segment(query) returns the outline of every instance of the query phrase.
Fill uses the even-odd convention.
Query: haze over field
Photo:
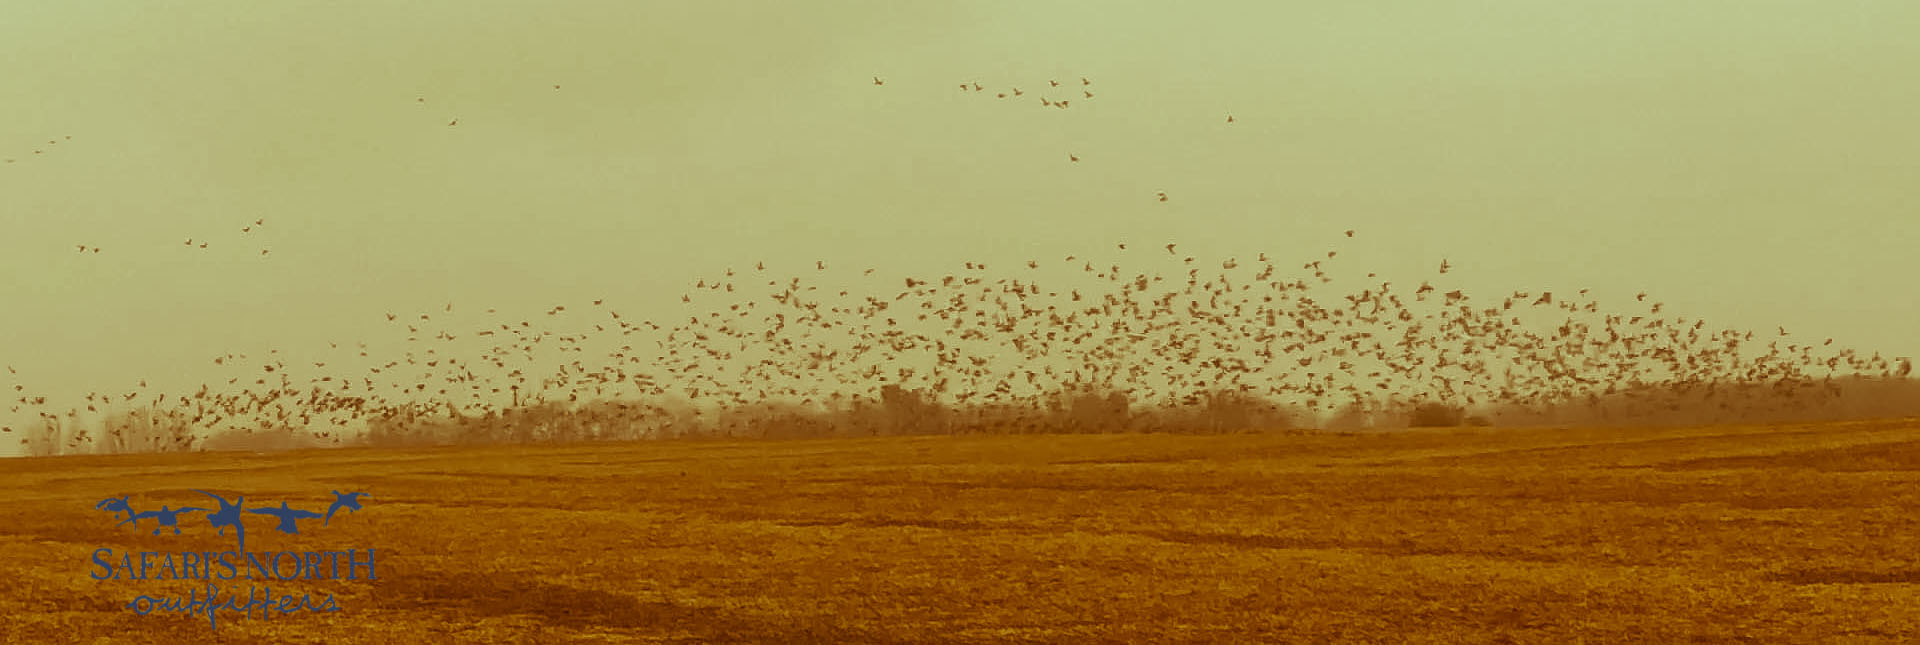
[[[1913,181],[1920,162],[1920,85],[1901,72],[1920,66],[1913,4],[1750,2],[1418,5],[1392,11],[1305,3],[1223,3],[1154,10],[1097,3],[808,3],[803,6],[700,3],[197,3],[160,9],[146,2],[0,7],[0,60],[9,61],[1,114],[0,186],[0,383],[27,387],[64,412],[92,391],[185,394],[233,376],[227,354],[311,364],[366,341],[376,357],[408,351],[387,314],[473,328],[537,318],[599,300],[634,319],[684,319],[690,285],[765,263],[774,278],[892,298],[904,277],[936,280],[976,261],[1017,279],[1036,258],[1063,294],[1085,260],[1185,281],[1189,255],[1211,274],[1267,254],[1282,270],[1321,259],[1347,294],[1390,280],[1405,295],[1426,280],[1491,307],[1511,292],[1572,294],[1587,288],[1605,311],[1630,315],[1657,300],[1668,314],[1790,342],[1892,357],[1920,355]],[[0,423],[31,423],[34,411],[0,409]]]

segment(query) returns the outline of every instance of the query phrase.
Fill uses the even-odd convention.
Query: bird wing
[[[255,514],[276,515],[282,513],[281,509],[273,508],[261,508],[257,509],[248,509],[247,512]]]
[[[301,509],[290,509],[284,517],[311,518],[320,518],[324,517],[322,514]]]
[[[187,507],[185,508],[177,509],[174,513],[201,512],[208,512],[210,509],[195,507]]]

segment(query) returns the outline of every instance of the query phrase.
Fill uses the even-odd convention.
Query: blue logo
[[[183,535],[183,521],[198,512],[215,534],[224,537],[231,533],[237,547],[230,551],[121,551],[103,547],[92,552],[93,580],[231,580],[245,577],[248,581],[343,580],[376,579],[374,548],[315,551],[247,551],[245,518],[250,515],[275,521],[273,528],[282,534],[300,536],[303,521],[311,532],[315,518],[329,528],[337,513],[342,519],[361,510],[368,493],[332,491],[334,500],[324,513],[291,506],[290,501],[249,509],[244,495],[237,495],[230,501],[222,495],[198,489],[189,489],[211,501],[214,507],[162,504],[158,510],[136,511],[128,495],[103,499],[94,508],[113,514],[116,527],[131,524],[144,532],[146,519],[154,522],[150,535]],[[250,617],[256,608],[264,620],[274,611],[286,615],[303,609],[310,612],[340,611],[331,594],[317,604],[310,595],[274,597],[270,589],[251,588],[243,601],[234,593],[222,594],[218,584],[207,583],[204,595],[196,588],[179,597],[138,596],[124,606],[142,617],[156,610],[205,617],[216,631],[219,611],[232,611]]]

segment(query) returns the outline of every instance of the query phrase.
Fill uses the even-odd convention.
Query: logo
[[[141,617],[157,611],[203,616],[216,631],[221,610],[251,617],[256,609],[264,621],[275,611],[283,615],[305,610],[311,612],[341,611],[330,594],[317,603],[310,595],[274,597],[270,586],[250,588],[243,602],[234,591],[223,594],[217,582],[243,578],[250,582],[377,579],[374,548],[331,549],[323,551],[247,550],[247,519],[265,527],[263,520],[272,520],[271,530],[298,537],[303,527],[312,533],[316,519],[323,528],[360,511],[369,493],[332,491],[334,501],[322,512],[293,507],[288,501],[248,509],[245,495],[236,495],[230,502],[225,496],[198,489],[189,489],[207,500],[176,507],[163,503],[158,510],[136,511],[128,495],[103,499],[94,508],[112,514],[117,528],[132,524],[137,531],[147,531],[146,520],[152,520],[151,536],[183,536],[183,521],[200,519],[219,537],[233,537],[234,549],[223,551],[119,551],[103,547],[92,552],[90,577],[95,580],[172,581],[209,581],[202,596],[200,588],[188,589],[184,596],[137,596],[124,606]]]

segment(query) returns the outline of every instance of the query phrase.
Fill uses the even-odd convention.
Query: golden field
[[[10,574],[0,592],[5,642],[309,642],[313,643],[612,642],[1920,642],[1920,419],[1794,425],[1608,429],[1490,428],[1341,433],[1304,431],[1206,436],[1148,434],[908,437],[814,440],[699,440],[588,444],[63,457],[0,461],[0,545]],[[250,584],[334,599],[339,612],[207,617],[126,609],[134,596],[181,596],[205,581],[91,579],[93,552],[232,550],[198,513],[180,516],[181,535],[152,535],[153,522],[122,526],[96,502],[127,494],[135,511],[207,502],[192,488],[247,495],[246,505],[325,509],[336,491],[365,491],[364,510],[303,523],[298,537],[275,532],[272,518],[246,516],[248,550],[377,549],[376,579],[218,584],[246,595]]]

